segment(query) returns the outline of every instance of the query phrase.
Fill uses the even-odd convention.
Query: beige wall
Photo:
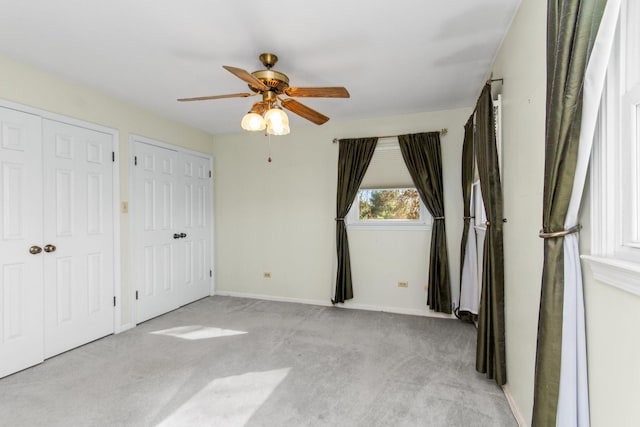
[[[112,128],[119,131],[120,177],[120,194],[122,202],[128,200],[129,161],[128,140],[130,133],[144,136],[198,151],[211,154],[213,137],[209,134],[189,127],[70,82],[53,75],[0,56],[0,99],[17,103]],[[129,324],[132,320],[131,315],[132,289],[129,282],[129,219],[127,214],[121,214],[121,266],[122,324]]]
[[[335,247],[335,209],[338,145],[331,142],[335,138],[400,134],[449,128],[448,134],[442,137],[442,145],[448,240],[453,289],[458,287],[459,242],[461,230],[460,158],[464,124],[470,113],[470,109],[455,110],[348,122],[330,122],[321,127],[292,125],[292,133],[284,137],[271,137],[273,163],[268,163],[268,139],[262,134],[242,133],[217,137],[215,142],[216,168],[216,258],[218,291],[292,298],[328,303],[332,295],[333,270]],[[355,298],[348,304],[359,306],[396,309],[413,313],[425,313],[427,273],[430,232],[349,230],[349,240],[352,251],[354,290]],[[408,289],[396,287],[399,280],[409,281]],[[263,272],[271,272],[272,278],[264,279]]]
[[[504,78],[504,85],[495,88],[503,94],[503,177],[505,212],[508,222],[505,226],[505,296],[508,384],[516,405],[526,422],[530,423],[532,411],[536,341],[542,262],[543,258],[542,241],[537,236],[541,223],[544,159],[544,130],[546,74],[546,3],[538,0],[523,0],[517,14],[498,54],[493,67],[494,78]],[[591,419],[593,427],[635,424],[640,418],[638,385],[640,380],[640,298],[598,282],[592,278],[588,265],[583,264],[586,310],[589,385],[590,389]],[[589,253],[588,188],[583,206],[581,241],[581,253]]]

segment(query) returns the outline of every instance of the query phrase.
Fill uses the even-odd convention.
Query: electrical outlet
[[[263,274],[263,278],[267,279],[271,278],[271,273],[269,272],[264,272]]]
[[[408,288],[408,282],[406,281],[399,281],[397,285],[399,287],[404,288]]]

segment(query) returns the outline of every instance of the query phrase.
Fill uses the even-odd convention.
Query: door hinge
[[[209,174],[209,178],[213,177],[212,176],[212,172],[210,169]]]
[[[210,277],[212,277],[212,270],[210,270]]]
[[[138,297],[139,295],[138,290],[136,290],[135,294],[135,298],[136,300],[140,299]]]
[[[115,153],[116,152],[112,151],[112,161],[115,162]]]
[[[134,156],[134,165],[137,166],[137,156]]]
[[[115,308],[116,304],[116,296],[114,296],[113,299],[113,305]]]

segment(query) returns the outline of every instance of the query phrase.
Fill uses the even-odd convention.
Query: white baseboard
[[[520,427],[528,427],[529,425],[525,420],[517,405],[509,387],[507,383],[501,387],[507,400],[515,419]]]
[[[300,303],[304,304],[324,306],[330,306],[332,305],[330,301],[317,300],[309,299],[303,299],[297,298],[276,296],[260,294],[247,293],[231,291],[216,291],[214,295],[237,297],[254,299],[284,302]]]
[[[425,307],[425,310],[397,307],[391,307],[370,305],[347,302],[346,303],[334,305],[339,308],[385,312],[390,313],[440,318],[455,319],[455,315],[433,312]],[[298,303],[322,306],[332,306],[331,301],[287,297],[227,291],[216,291],[215,295],[247,298],[274,301]]]

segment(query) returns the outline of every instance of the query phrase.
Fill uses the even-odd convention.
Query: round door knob
[[[57,249],[56,246],[49,244],[48,244],[44,246],[44,251],[48,253],[53,252]]]
[[[31,246],[29,249],[30,254],[36,255],[42,252],[42,248],[34,245],[35,246]]]

